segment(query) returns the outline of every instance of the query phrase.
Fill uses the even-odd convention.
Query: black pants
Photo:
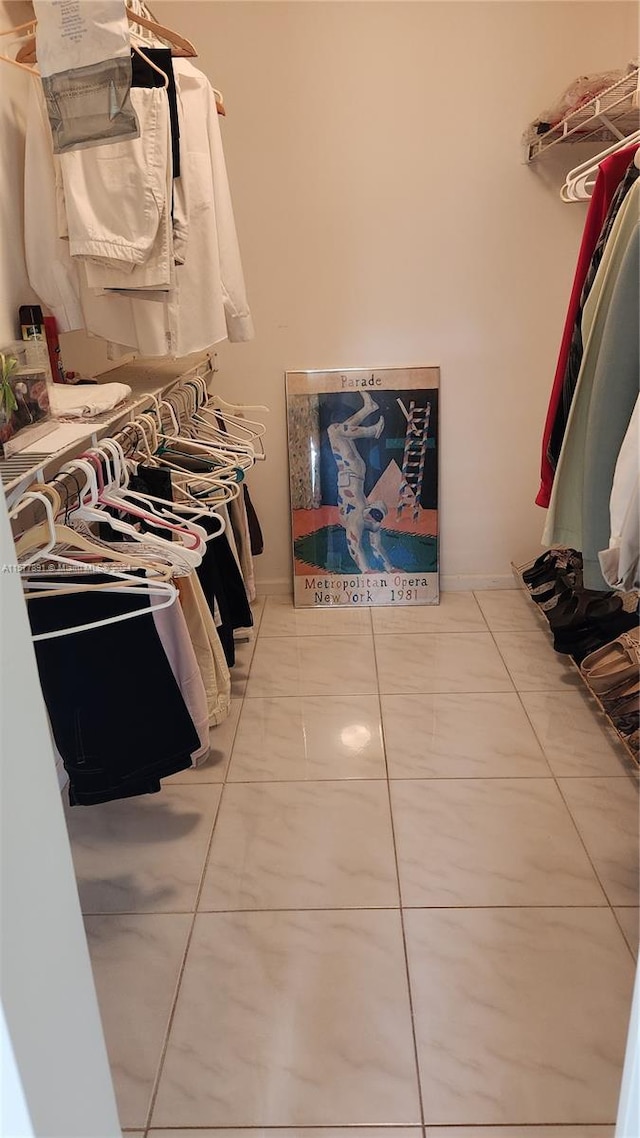
[[[145,607],[150,610],[143,615],[97,628],[34,643],[40,679],[54,737],[70,780],[69,797],[71,804],[91,804],[160,790],[160,779],[191,766],[191,755],[201,744],[156,630],[148,598],[119,593],[95,591],[29,600],[28,612],[33,634],[56,630],[111,617]],[[91,583],[108,580],[98,575]],[[76,578],[64,578],[65,583],[80,581]]]

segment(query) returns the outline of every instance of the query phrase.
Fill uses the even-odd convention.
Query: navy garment
[[[233,667],[235,660],[234,629],[253,627],[253,615],[248,600],[244,582],[225,533],[208,542],[206,552],[200,565],[196,570],[210,609],[214,614],[216,601],[222,623],[217,628],[228,666]],[[204,519],[199,522],[211,534],[217,527],[217,523],[213,520]]]
[[[251,499],[247,485],[244,482],[243,489],[245,506],[250,537],[250,546],[252,556],[257,556],[262,554],[264,550],[264,541],[259,519]]]
[[[34,635],[107,618],[146,607],[150,612],[121,622],[34,643],[41,684],[54,738],[69,777],[69,803],[87,805],[160,790],[160,779],[191,766],[191,754],[199,748],[200,741],[156,629],[148,597],[111,592],[90,591],[28,600],[28,615]],[[87,583],[87,576],[56,578],[56,583]],[[110,578],[96,574],[91,583],[104,583]]]

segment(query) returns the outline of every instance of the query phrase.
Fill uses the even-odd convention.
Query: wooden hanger
[[[35,38],[32,34],[35,29],[37,21],[35,19],[21,25],[0,31],[0,37],[7,36],[19,37],[23,33],[30,33],[26,42],[17,54],[15,58],[4,54],[0,54],[0,60],[9,63],[14,66],[33,75],[39,75],[36,69],[21,58],[21,53],[28,49],[27,54],[31,51],[31,44],[35,54]]]
[[[157,38],[163,40],[171,46],[172,57],[189,58],[197,58],[196,47],[187,39],[176,32],[143,15],[139,15],[127,10],[127,17],[130,24],[136,24],[154,33]],[[23,32],[30,32],[29,36],[16,54],[15,58],[0,54],[0,59],[37,75],[35,65],[37,61],[35,31],[38,22],[34,20],[0,33],[0,36],[10,34],[17,35]],[[226,112],[222,95],[218,90],[214,90],[218,114],[226,118]],[[144,54],[140,50],[138,54]],[[149,64],[156,70],[153,64]]]
[[[127,9],[127,17],[130,24],[137,24],[146,28],[151,31],[160,39],[164,40],[172,47],[172,56],[193,58],[197,57],[197,52],[193,44],[188,40],[172,30],[144,16],[135,14]],[[25,64],[32,64],[36,62],[36,46],[35,35],[31,34],[16,56],[16,61]],[[37,25],[37,20],[2,33],[2,34],[17,33],[30,28],[33,33]]]

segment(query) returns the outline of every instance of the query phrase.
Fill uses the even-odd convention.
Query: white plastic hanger
[[[627,137],[620,140],[594,157],[580,164],[568,173],[561,191],[562,200],[568,203],[572,202],[589,200],[598,174],[600,162],[611,155],[640,141],[640,131],[636,131]]]

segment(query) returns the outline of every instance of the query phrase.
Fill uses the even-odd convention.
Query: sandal
[[[582,671],[587,681],[596,693],[605,693],[623,682],[638,678],[640,645],[639,640],[639,631],[637,627],[624,633],[617,639],[585,657],[582,663]]]
[[[548,619],[553,630],[562,633],[586,628],[617,615],[622,609],[622,602],[620,598],[612,593],[599,593],[582,589],[580,592],[574,592],[572,596],[562,607],[551,612]]]
[[[567,563],[571,556],[579,556],[574,550],[568,549],[550,549],[539,557],[526,569],[522,573],[522,579],[528,585],[533,584],[536,578],[546,577],[551,573],[556,573],[560,561],[566,559]]]

